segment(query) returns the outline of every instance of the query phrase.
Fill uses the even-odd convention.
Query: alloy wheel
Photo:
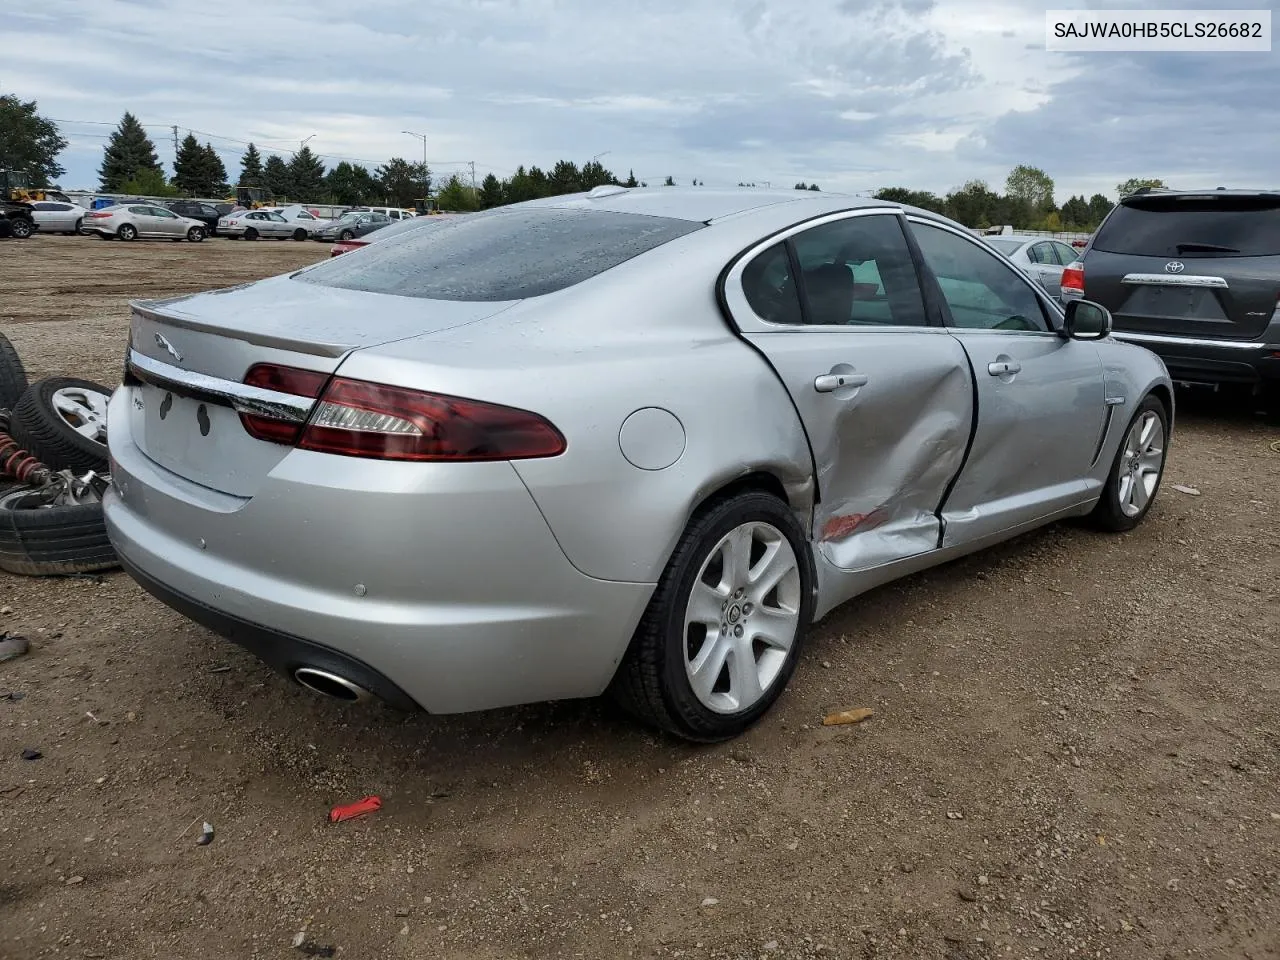
[[[1165,430],[1157,413],[1147,411],[1134,422],[1125,440],[1124,452],[1119,463],[1120,472],[1117,493],[1122,512],[1128,517],[1137,516],[1145,509],[1159,483],[1165,456]]]

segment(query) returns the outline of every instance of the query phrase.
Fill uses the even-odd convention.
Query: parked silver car
[[[1032,236],[1007,235],[984,238],[986,242],[1008,258],[1043,287],[1054,299],[1060,299],[1062,274],[1065,266],[1076,261],[1080,253],[1070,245],[1062,241]]]
[[[31,202],[33,220],[38,224],[42,234],[59,233],[74,234],[79,233],[87,210],[77,204],[66,202],[45,200]]]
[[[441,714],[612,692],[636,715],[690,740],[733,737],[761,716],[789,682],[807,625],[861,592],[1059,519],[1084,515],[1106,530],[1130,530],[1145,516],[1158,490],[1173,418],[1172,383],[1154,353],[1109,338],[1110,315],[1094,303],[1072,303],[1065,312],[991,247],[940,216],[871,199],[793,191],[611,188],[491,210],[385,239],[360,252],[235,289],[134,304],[126,376],[109,409],[112,488],[104,501],[109,534],[126,569],[161,600],[251,649],[310,689],[351,701],[368,695]]]
[[[207,231],[205,225],[199,221],[178,215],[162,207],[138,203],[116,205],[85,213],[81,233],[97,235],[101,239],[119,239],[129,241],[140,238],[180,240],[185,239],[192,242],[204,241]]]
[[[288,220],[279,213],[267,210],[247,210],[232,211],[218,221],[218,233],[233,239],[255,240],[261,238],[306,240],[310,233],[310,227]]]

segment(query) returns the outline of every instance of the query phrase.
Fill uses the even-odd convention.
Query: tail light
[[[1064,294],[1068,292],[1084,296],[1084,265],[1078,261],[1066,266],[1063,271],[1061,281],[1061,289]]]
[[[240,415],[247,431],[259,439],[295,445],[300,449],[353,457],[416,462],[465,462],[554,457],[566,450],[565,438],[553,425],[537,414],[511,407],[411,389],[337,377],[269,364],[259,364],[250,370],[244,381],[251,385],[307,397],[320,397],[305,426],[259,415]]]
[[[243,380],[247,385],[303,397],[318,398],[328,378],[327,374],[272,364],[257,364],[250,369]],[[257,439],[275,443],[290,444],[296,443],[303,427],[300,423],[262,415],[241,414],[240,419],[247,432]]]
[[[109,218],[114,215],[106,212],[94,212],[88,214],[88,219],[100,219]]]

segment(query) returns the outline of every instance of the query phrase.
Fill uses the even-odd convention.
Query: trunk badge
[[[1164,267],[1165,271],[1171,274],[1179,274],[1183,272],[1185,268],[1184,262],[1175,260],[1167,263]]]
[[[177,362],[181,363],[183,358],[176,348],[172,345],[170,341],[158,332],[154,335],[157,345],[163,349]]]

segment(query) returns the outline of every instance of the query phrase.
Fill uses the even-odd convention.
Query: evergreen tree
[[[117,128],[112,133],[104,149],[104,156],[99,172],[101,189],[105,192],[120,192],[125,183],[150,170],[159,174],[162,182],[164,176],[154,145],[135,116],[126,112]]]
[[[666,186],[676,186],[675,182],[672,176],[668,175],[663,185]]]
[[[412,163],[402,158],[392,158],[385,164],[375,169],[374,175],[381,185],[383,195],[395,206],[406,207],[412,206],[415,199],[426,196],[430,193],[431,177],[430,170],[421,163]]]
[[[520,165],[510,179],[505,182],[504,191],[506,202],[511,203],[517,203],[535,199],[534,187],[524,165]]]
[[[483,180],[480,189],[479,201],[481,209],[487,209],[503,205],[504,201],[503,183],[491,172]]]
[[[261,186],[268,188],[277,200],[288,198],[294,192],[292,188],[289,167],[278,155],[272,154],[267,158],[263,167],[263,174]]]
[[[238,182],[239,186],[263,186],[264,176],[261,155],[253,142],[249,144],[241,159],[241,171]]]
[[[580,172],[580,182],[582,190],[590,190],[598,186],[613,184],[617,184],[617,179],[612,172],[605,168],[595,159],[584,164]]]
[[[479,208],[479,203],[474,191],[462,182],[455,173],[437,195],[437,201],[441,209],[446,211],[463,212],[473,211]]]
[[[622,185],[629,188],[634,188],[639,186],[639,183],[635,177],[633,169],[630,169],[627,181]]]
[[[1099,193],[1092,196],[1089,201],[1090,221],[1095,224],[1100,224],[1103,219],[1112,211],[1113,202],[1103,194]]]
[[[201,146],[192,133],[189,132],[180,144],[175,155],[173,185],[187,196],[203,196],[208,194],[207,175],[207,158]]]
[[[371,204],[382,196],[380,184],[364,166],[342,161],[326,175],[326,190],[335,203],[354,206]]]
[[[296,201],[314,201],[320,197],[324,189],[325,168],[323,161],[312,152],[305,144],[292,158],[288,166],[290,185],[289,197]]]
[[[808,190],[812,192],[820,192],[819,186],[815,183],[809,185]]]
[[[560,195],[579,192],[583,190],[582,177],[577,167],[573,162],[561,160],[556,163],[548,176],[550,195]]]
[[[68,143],[60,136],[56,124],[36,114],[36,101],[21,102],[13,93],[0,96],[0,169],[13,170],[26,175],[33,187],[46,187],[66,171],[55,160]]]
[[[532,194],[532,198],[543,198],[551,195],[550,190],[550,184],[547,175],[536,165],[529,168],[528,177]]]
[[[204,162],[206,173],[205,183],[210,197],[226,195],[229,190],[228,177],[226,168],[219,154],[207,141],[203,148]]]

